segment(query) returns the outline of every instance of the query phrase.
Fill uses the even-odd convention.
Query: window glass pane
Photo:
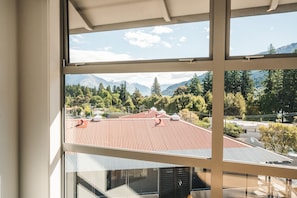
[[[92,197],[173,197],[186,197],[190,194],[194,197],[201,197],[202,194],[205,197],[210,197],[210,191],[211,185],[210,180],[211,174],[209,170],[196,167],[186,167],[178,165],[128,159],[78,153],[66,153],[65,162],[65,183],[66,197],[75,197],[79,198]]]
[[[296,124],[297,108],[297,70],[255,70],[251,71],[225,71],[225,88],[224,111],[225,115],[224,126],[224,131],[225,135],[242,142],[242,146],[231,149],[224,149],[224,159],[256,163],[278,164],[292,166],[296,166],[297,158],[297,128]],[[223,148],[226,148],[227,142]]]
[[[66,113],[65,128],[65,141],[69,143],[82,144],[95,146],[158,152],[174,153],[208,158],[211,157],[211,128],[212,90],[212,74],[209,72],[172,72],[170,73],[112,74],[70,74],[66,75],[65,97]]]
[[[297,11],[293,12],[281,13],[274,14],[270,14],[253,16],[246,16],[231,18],[230,25],[230,44],[229,48],[230,56],[251,55],[279,54],[288,54],[297,53],[297,26],[293,25],[297,19]]]
[[[252,197],[250,198],[257,197],[296,197],[297,195],[295,190],[297,186],[297,181],[289,179],[258,175],[241,174],[235,173],[225,172],[223,176],[223,186],[224,190],[223,191],[224,197]]]
[[[93,62],[128,61],[162,59],[171,59],[203,57],[209,57],[209,21],[203,22],[196,22],[170,25],[166,25],[150,27],[120,30],[99,32],[79,34],[73,34],[69,36],[70,52],[70,63]]]

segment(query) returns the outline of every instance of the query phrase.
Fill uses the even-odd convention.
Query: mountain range
[[[65,84],[68,85],[75,85],[80,84],[81,86],[85,86],[93,88],[98,87],[101,82],[105,88],[109,85],[112,87],[115,86],[119,86],[125,82],[123,81],[109,81],[99,77],[97,75],[91,74],[67,74],[66,77]],[[149,96],[151,93],[151,88],[141,84],[137,83],[130,83],[126,82],[126,84],[128,92],[132,94],[137,88],[140,91],[143,96]],[[160,84],[161,88],[162,95],[167,95],[171,96],[174,92],[179,86],[183,86],[189,83],[191,79],[188,80],[174,84],[171,84],[161,85]],[[257,88],[261,86],[261,83],[266,72],[262,72],[257,70],[253,70],[252,72],[251,70],[251,77],[254,81],[255,85]],[[276,49],[276,53],[279,54],[290,53],[295,52],[293,51],[297,49],[297,43],[293,43]],[[198,77],[201,83],[202,83],[206,75],[206,73],[205,73],[201,75],[198,75]],[[268,51],[260,53],[261,54],[268,54]],[[153,80],[152,83],[153,85]]]

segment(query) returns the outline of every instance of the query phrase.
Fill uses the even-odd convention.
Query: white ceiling
[[[108,26],[123,24],[130,24],[126,27],[132,27],[131,24],[138,24],[137,26],[145,25],[145,21],[154,24],[170,23],[189,20],[197,20],[200,16],[200,20],[209,20],[210,0],[68,0],[69,27],[71,32],[78,32],[97,31],[101,28]],[[297,3],[297,0],[233,0],[231,4],[231,9],[234,10],[259,7],[264,7],[267,11],[270,8],[275,9],[283,5],[288,4]]]

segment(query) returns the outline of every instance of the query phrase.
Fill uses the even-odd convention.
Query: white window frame
[[[167,60],[157,61],[152,61],[116,62],[84,65],[79,67],[71,65],[64,64],[63,71],[63,75],[70,74],[101,73],[120,73],[143,72],[154,72],[205,71],[213,71],[213,106],[212,151],[212,157],[208,159],[196,157],[177,156],[169,154],[160,154],[147,152],[105,148],[71,144],[63,142],[63,152],[74,152],[92,154],[150,161],[154,162],[171,163],[194,167],[199,167],[209,169],[211,173],[211,197],[223,197],[223,172],[230,172],[257,175],[263,175],[293,179],[297,179],[297,167],[288,167],[272,165],[249,164],[241,162],[223,161],[223,134],[224,104],[223,100],[224,94],[224,72],[232,70],[255,70],[278,69],[297,69],[297,56],[285,57],[270,57],[259,59],[248,60],[240,59],[230,59],[227,48],[229,39],[228,20],[228,13],[230,1],[226,0],[211,0],[210,27],[211,51],[209,60],[198,60],[193,62],[165,61]]]

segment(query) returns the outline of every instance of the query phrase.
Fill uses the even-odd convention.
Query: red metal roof
[[[159,118],[154,117],[156,114],[152,112],[143,113],[124,117],[126,118],[110,119],[103,119],[99,122],[89,122],[86,128],[81,128],[73,127],[77,124],[77,120],[66,120],[66,142],[70,143],[90,145],[103,147],[120,148],[153,151],[178,150],[197,149],[211,149],[211,131],[204,129],[181,120],[177,121],[171,121],[168,115],[162,115],[160,118],[163,124],[158,124]],[[224,136],[224,148],[228,148],[249,147],[249,146],[233,139]]]

